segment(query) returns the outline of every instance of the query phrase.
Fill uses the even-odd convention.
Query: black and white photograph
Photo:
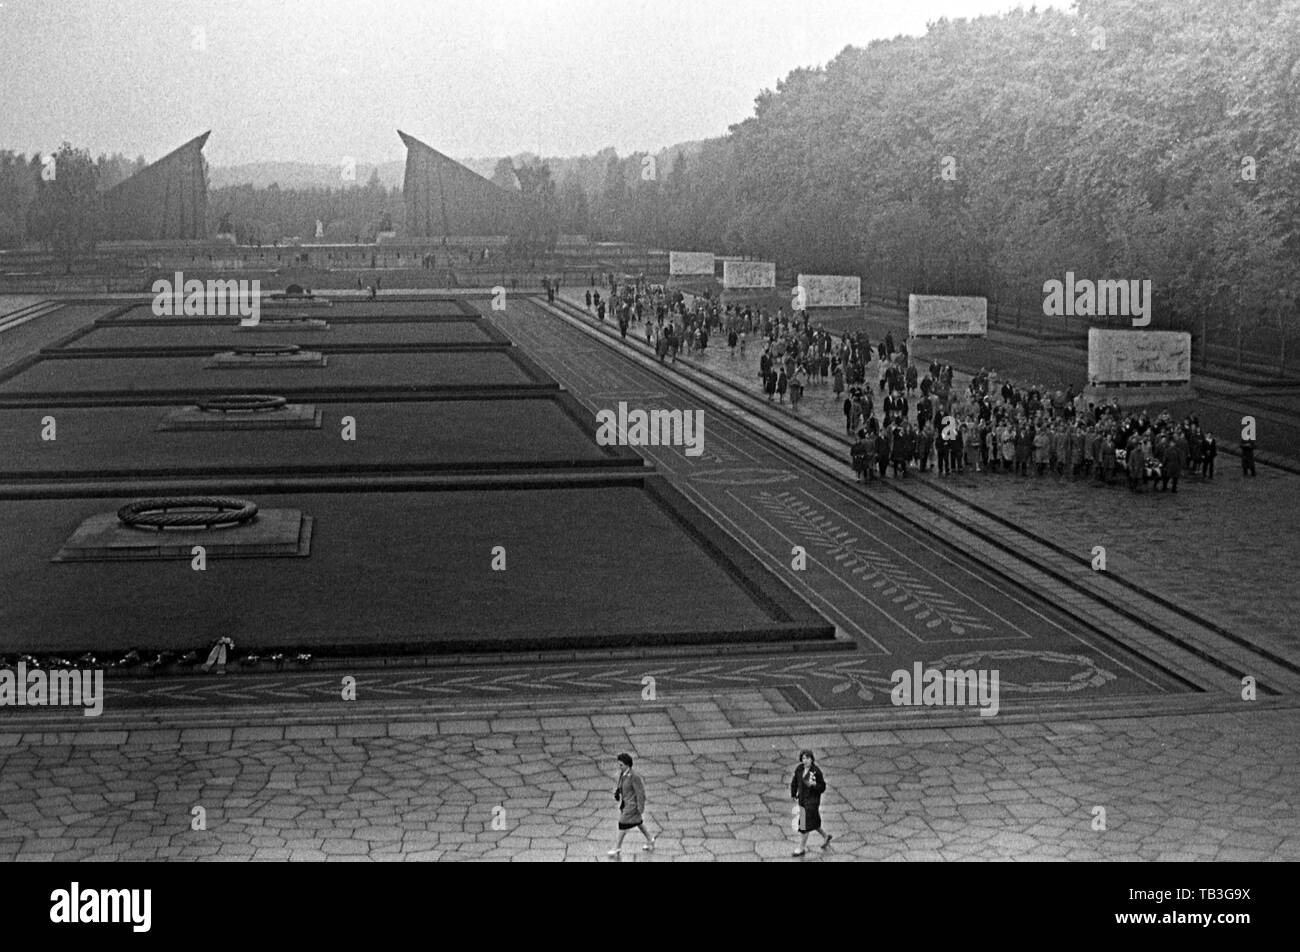
[[[1300,0],[717,0],[1,0],[0,5],[0,861],[50,864],[33,920],[147,933],[168,903],[114,879],[115,868],[157,888],[204,866],[228,889],[248,870],[271,890],[281,863],[327,890],[356,879],[334,862],[901,863],[899,873],[954,864],[1056,863],[1106,877],[1089,914],[1114,932],[1204,928],[1226,943],[1252,935],[1252,870],[1300,856]]]

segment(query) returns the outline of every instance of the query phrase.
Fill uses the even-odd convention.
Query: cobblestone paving
[[[630,750],[647,781],[650,828],[661,833],[654,855],[641,852],[639,833],[625,841],[625,861],[793,860],[789,777],[801,746],[813,746],[830,782],[822,817],[835,842],[824,852],[815,836],[805,861],[880,860],[1300,860],[1300,710],[1275,709],[1229,714],[820,734],[697,738],[677,728],[667,712],[331,724],[0,736],[0,858],[7,860],[605,860],[617,817],[612,795],[618,750]],[[724,720],[712,701],[688,701],[702,733]],[[206,809],[206,830],[191,830],[193,808]],[[1105,809],[1105,830],[1095,829],[1098,806]]]
[[[924,477],[1086,558],[1097,544],[1106,547],[1109,571],[1288,658],[1300,658],[1300,587],[1290,584],[1300,555],[1300,476],[1260,465],[1257,478],[1243,477],[1238,459],[1220,454],[1215,478],[1185,477],[1176,496],[1149,491],[1135,498],[1119,480],[1109,488],[1084,479],[980,474],[940,477],[933,471]],[[761,346],[749,341],[744,357],[729,354],[725,341],[715,338],[704,352],[682,360],[757,394],[757,369]],[[829,385],[809,386],[797,416],[844,435],[842,399],[836,401]],[[957,388],[968,385],[970,375],[956,374]],[[641,324],[628,335],[644,342]],[[872,393],[878,419],[881,412],[878,390]]]

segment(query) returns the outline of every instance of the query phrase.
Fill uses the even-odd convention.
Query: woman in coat
[[[1016,455],[1016,430],[1004,423],[999,432],[999,438],[1004,471],[1011,472]]]
[[[804,364],[799,364],[796,368],[795,372],[789,383],[792,409],[796,409],[802,397],[809,378]]]
[[[1039,428],[1033,438],[1033,462],[1036,469],[1036,475],[1041,478],[1048,467],[1050,460],[1052,437],[1045,428]]]
[[[816,766],[813,751],[806,749],[800,752],[800,762],[796,769],[790,785],[791,797],[798,802],[800,818],[798,829],[800,836],[800,846],[792,855],[802,857],[806,852],[808,835],[815,830],[823,837],[823,850],[831,843],[832,836],[821,829],[820,800],[827,787],[822,771]]]
[[[656,837],[652,837],[645,828],[643,816],[646,803],[646,794],[643,780],[633,769],[633,760],[630,754],[625,752],[618,755],[617,760],[620,765],[620,773],[613,796],[620,805],[617,840],[614,848],[608,851],[606,855],[615,856],[621,852],[624,839],[628,830],[635,828],[639,830],[647,841],[642,850],[653,850]]]

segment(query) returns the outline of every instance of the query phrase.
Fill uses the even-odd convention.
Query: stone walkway
[[[835,841],[827,852],[814,848],[803,861],[886,860],[1300,860],[1300,709],[1264,706],[1226,714],[810,734],[708,736],[722,718],[709,698],[683,700],[699,730],[683,730],[665,710],[533,716],[305,722],[195,728],[0,735],[0,858],[10,861],[204,859],[231,860],[603,860],[614,835],[616,752],[632,751],[647,782],[651,830],[662,831],[654,855],[641,853],[639,833],[627,839],[625,861],[793,860],[789,781],[800,747],[813,747],[829,781],[822,816]],[[191,829],[197,806],[206,811],[204,830]]]

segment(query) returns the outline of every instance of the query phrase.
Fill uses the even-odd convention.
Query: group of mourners
[[[1166,409],[1153,417],[1145,410],[1123,412],[1116,397],[1108,404],[1089,401],[1071,385],[1062,391],[1000,379],[994,370],[980,369],[963,393],[954,393],[952,368],[933,361],[920,381],[913,385],[913,367],[903,370],[904,386],[896,386],[898,364],[877,418],[869,388],[852,386],[843,404],[846,432],[857,437],[850,450],[850,461],[861,482],[884,477],[889,470],[902,479],[913,466],[921,473],[934,468],[938,474],[985,472],[1095,480],[1109,485],[1121,478],[1134,493],[1151,488],[1177,493],[1180,480],[1189,474],[1213,480],[1218,449],[1217,439],[1192,415],[1176,421]],[[1242,469],[1253,476],[1253,447],[1246,446]]]
[[[705,352],[714,336],[724,335],[733,357],[738,349],[744,355],[747,337],[761,329],[768,334],[775,325],[765,312],[750,306],[724,305],[709,297],[699,297],[648,283],[643,276],[622,282],[610,275],[608,297],[604,297],[599,289],[587,289],[584,294],[586,306],[602,323],[608,316],[616,323],[622,337],[626,339],[634,323],[642,323],[646,343],[654,349],[660,361],[676,361],[679,353],[696,354]]]
[[[1194,415],[1175,421],[1167,409],[1153,417],[1145,410],[1124,412],[1115,397],[1108,404],[1089,401],[1071,385],[1063,391],[1017,383],[983,367],[962,391],[954,383],[954,367],[934,361],[923,366],[889,332],[873,346],[865,332],[838,333],[810,322],[806,311],[769,313],[763,306],[721,303],[703,296],[688,303],[683,294],[645,283],[644,276],[621,283],[610,275],[608,301],[589,289],[586,302],[602,321],[611,313],[625,339],[633,322],[644,322],[645,339],[660,359],[676,361],[679,351],[704,352],[713,336],[724,334],[731,354],[744,354],[747,338],[756,334],[762,345],[758,369],[759,385],[769,401],[788,402],[796,413],[809,389],[823,389],[842,405],[847,435],[856,437],[850,451],[850,462],[862,481],[933,470],[942,476],[954,473],[983,472],[1095,480],[1109,485],[1122,479],[1133,492],[1155,489],[1177,493],[1180,480],[1190,475],[1213,480],[1219,443]],[[1253,441],[1241,442],[1243,474],[1255,475]]]
[[[938,473],[993,472],[1096,480],[1108,484],[1122,479],[1133,492],[1155,489],[1177,493],[1180,480],[1189,474],[1212,480],[1218,451],[1217,439],[1192,415],[1177,421],[1165,410],[1153,417],[1145,410],[1124,413],[1117,399],[1097,405],[1070,385],[1064,391],[1017,383],[983,367],[962,391],[954,385],[954,367],[935,361],[921,365],[889,333],[873,347],[865,332],[838,335],[809,324],[805,314],[767,328],[758,373],[766,397],[783,402],[788,391],[792,408],[797,409],[808,386],[825,386],[838,402],[842,394],[846,432],[857,437],[850,450],[851,464],[863,482],[892,475],[902,479],[912,470]],[[1254,476],[1253,443],[1247,440],[1242,446],[1243,472]],[[872,391],[878,391],[879,413]]]

